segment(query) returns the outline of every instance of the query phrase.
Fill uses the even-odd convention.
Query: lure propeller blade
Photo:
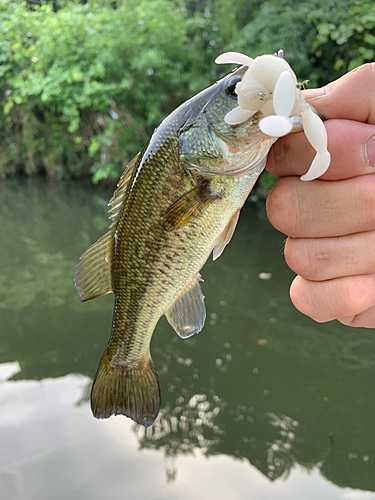
[[[248,66],[250,66],[253,61],[253,59],[248,56],[245,55],[237,52],[227,52],[220,55],[215,59],[215,63],[220,64],[230,64],[230,63],[243,65]]]
[[[291,75],[288,71],[284,71],[280,76],[277,81],[274,88],[273,99],[273,104],[276,115],[289,117],[291,113],[294,106],[296,94],[296,88],[293,79]]]

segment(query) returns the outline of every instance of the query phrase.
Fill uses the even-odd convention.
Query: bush
[[[0,113],[1,125],[0,176],[42,174],[56,178],[91,177],[94,182],[118,175],[124,166],[141,148],[155,127],[178,105],[220,77],[227,69],[214,64],[214,57],[226,50],[239,50],[254,56],[285,48],[288,60],[301,80],[310,79],[310,85],[322,85],[374,56],[375,36],[375,7],[372,1],[302,0],[297,4],[291,0],[261,2],[253,0],[174,0],[93,0],[89,2],[85,0],[0,0],[0,20],[3,36],[0,46],[0,91],[4,98]]]
[[[160,0],[124,3],[120,8],[81,5],[72,3],[55,13],[49,4],[29,10],[24,4],[0,0],[0,18],[6,37],[0,48],[0,87],[6,97],[3,111],[4,141],[0,158],[0,173],[4,175],[15,170],[28,174],[45,172],[48,176],[69,177],[87,175],[91,170],[95,181],[112,174],[116,176],[122,164],[136,154],[152,130],[170,109],[174,100],[187,98],[181,84],[188,81],[183,63],[184,41],[184,29],[181,9]]]

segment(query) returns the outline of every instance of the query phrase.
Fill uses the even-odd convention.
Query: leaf
[[[375,36],[369,33],[366,33],[364,37],[364,42],[370,45],[375,45]]]
[[[348,65],[348,71],[350,71],[355,68],[358,67],[363,64],[364,61],[363,58],[355,58],[350,61]]]

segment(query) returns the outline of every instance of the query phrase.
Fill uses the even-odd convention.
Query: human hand
[[[267,201],[268,218],[274,227],[288,236],[285,247],[285,259],[290,268],[299,275],[294,279],[290,289],[291,300],[297,309],[318,322],[325,322],[336,319],[347,325],[375,328],[375,91],[375,62],[357,68],[338,80],[321,89],[305,91],[306,100],[327,120],[325,124],[328,137],[328,148],[332,157],[330,168],[320,179],[305,183],[298,178],[307,171],[315,153],[307,141],[303,133],[291,134],[278,140],[269,152],[266,169],[272,174],[280,177],[271,192]]]

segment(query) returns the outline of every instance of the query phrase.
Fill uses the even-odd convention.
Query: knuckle
[[[372,84],[375,85],[375,62],[369,62],[364,64],[353,70],[353,71],[355,78],[360,79],[366,81],[370,86],[372,82]]]
[[[293,280],[290,289],[290,297],[293,304],[299,311],[319,323],[328,321],[332,319],[331,317],[326,317],[325,311],[322,311],[321,302],[321,298],[318,296],[316,297],[315,283],[305,279],[299,275]]]
[[[362,100],[362,104],[359,104],[359,109],[362,109],[361,117],[361,121],[374,124],[375,116],[375,110],[372,93],[367,89],[373,89],[375,86],[375,63],[371,62],[372,63],[366,63],[359,67],[353,70],[353,84],[364,97]]]
[[[308,279],[310,265],[307,261],[307,255],[306,257],[305,245],[298,239],[292,238],[288,238],[286,242],[284,251],[285,257],[286,262],[292,271],[306,279]]]
[[[373,229],[375,226],[375,175],[369,175],[364,178],[360,178],[358,182],[360,183],[362,203],[357,203],[355,207],[354,207],[359,224],[365,221],[367,222],[366,226],[367,230]]]
[[[271,148],[267,156],[266,164],[266,168],[269,173],[273,175],[277,175],[277,171],[276,152],[277,143],[275,143]]]
[[[356,327],[361,326],[357,324],[358,322],[358,317],[362,316],[360,314],[358,315],[354,315],[343,318],[337,318],[339,322],[346,326]]]
[[[296,199],[293,195],[294,187],[291,179],[285,178],[280,178],[275,184],[267,200],[266,205],[267,215],[270,222],[276,229],[288,235],[292,235],[295,231],[295,215],[299,211],[294,209],[292,200]]]
[[[337,317],[345,317],[358,315],[369,307],[369,294],[365,292],[370,288],[373,288],[374,282],[370,283],[371,277],[368,275],[363,275],[365,276],[358,277],[345,283],[340,294],[339,309],[337,312]]]
[[[322,263],[324,266],[330,256],[327,253],[321,252],[316,248],[316,241],[313,239],[288,238],[285,247],[285,259],[288,266],[297,274],[301,276],[305,279],[314,281],[320,279],[320,270]]]

